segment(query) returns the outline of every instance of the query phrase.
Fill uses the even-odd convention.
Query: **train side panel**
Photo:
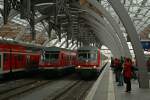
[[[30,51],[25,48],[27,47],[20,44],[3,43],[2,43],[0,46],[1,62],[1,66],[2,66],[0,70],[0,74],[6,74],[12,72],[10,73],[14,72],[27,71],[29,67],[31,68],[34,66],[28,66],[29,64],[32,65],[34,63],[37,67],[38,68],[39,63],[40,53],[33,53],[32,50],[29,52],[27,51]],[[31,59],[31,60],[27,58],[29,57],[27,56],[32,56],[30,57]]]

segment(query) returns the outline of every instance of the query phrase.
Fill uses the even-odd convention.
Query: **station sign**
[[[141,40],[141,43],[144,50],[147,51],[150,49],[150,40]]]

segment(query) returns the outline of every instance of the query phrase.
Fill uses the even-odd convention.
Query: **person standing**
[[[120,81],[119,80],[118,71],[118,69],[120,62],[118,58],[115,58],[114,63],[114,70],[116,82]]]
[[[122,68],[122,63],[119,59],[119,66],[117,68],[118,81],[118,86],[123,86],[123,77],[122,73],[123,67]]]
[[[150,57],[149,57],[146,63],[147,65],[148,72],[150,72]]]
[[[124,64],[124,68],[123,72],[124,80],[126,84],[126,92],[130,92],[131,90],[131,84],[132,70],[132,60],[130,58],[126,58]]]

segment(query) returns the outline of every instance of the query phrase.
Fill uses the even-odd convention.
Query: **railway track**
[[[48,85],[54,84],[58,82],[56,81],[68,80],[73,79],[71,78],[75,76],[74,75],[70,75],[63,78],[57,79],[55,79],[46,80],[39,78],[41,79],[24,79],[13,81],[6,83],[0,84],[0,100],[13,100],[15,97],[15,99],[22,95],[27,94],[31,92],[35,92],[37,88],[37,92],[39,88],[42,88]]]
[[[37,81],[35,80],[28,80],[23,79],[15,81],[14,81],[4,84],[0,84],[0,94],[2,94],[10,91],[21,87],[24,86],[29,85]]]
[[[83,100],[86,96],[88,92],[92,86],[95,81],[96,80],[91,80],[85,81],[78,78],[79,77],[75,75],[71,75],[66,77],[55,80],[31,80],[25,83],[20,84],[7,89],[3,89],[3,91],[0,87],[0,100],[35,100]]]
[[[90,90],[90,89],[96,80],[95,78],[94,80],[90,80],[86,81],[82,80],[79,80],[70,84],[66,85],[67,86],[62,89],[64,90],[60,90],[54,94],[57,94],[55,95],[51,95],[45,99],[43,100],[84,100]],[[100,76],[103,69],[104,69],[106,64],[105,64],[100,73]]]
[[[49,83],[52,81],[46,80],[39,81],[35,80],[37,81],[34,80],[33,81],[27,82],[26,83],[19,86],[14,87],[9,89],[1,90],[0,95],[0,100],[7,100],[11,99],[11,98],[19,95],[34,89]]]
[[[43,100],[83,100],[87,94],[89,90],[92,86],[95,81],[94,80],[90,81],[88,81],[78,80],[78,81],[71,83],[73,84],[68,84],[67,86],[62,89],[64,90],[59,90],[56,95],[51,95],[45,99]]]

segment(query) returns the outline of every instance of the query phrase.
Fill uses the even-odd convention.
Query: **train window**
[[[50,60],[54,60],[58,59],[59,55],[58,53],[51,53],[50,56]]]
[[[79,53],[78,56],[79,59],[82,60],[87,59],[87,53]]]
[[[45,60],[48,60],[50,58],[50,54],[45,54]]]
[[[18,58],[21,62],[22,58],[22,55],[18,55],[17,59]]]
[[[52,52],[45,53],[45,55],[44,59],[47,61],[53,61],[58,59],[59,57],[59,52],[57,51],[50,51]]]
[[[96,51],[84,50],[79,50],[78,53],[78,58],[81,60],[87,59],[92,60],[96,60],[97,58],[97,52]]]
[[[8,59],[8,54],[4,53],[3,56],[4,61],[7,61]]]
[[[95,53],[90,53],[92,54],[88,54],[88,59],[95,60],[97,59],[97,54]]]
[[[26,59],[27,64],[31,63],[30,62],[30,55],[26,55],[27,58]]]

